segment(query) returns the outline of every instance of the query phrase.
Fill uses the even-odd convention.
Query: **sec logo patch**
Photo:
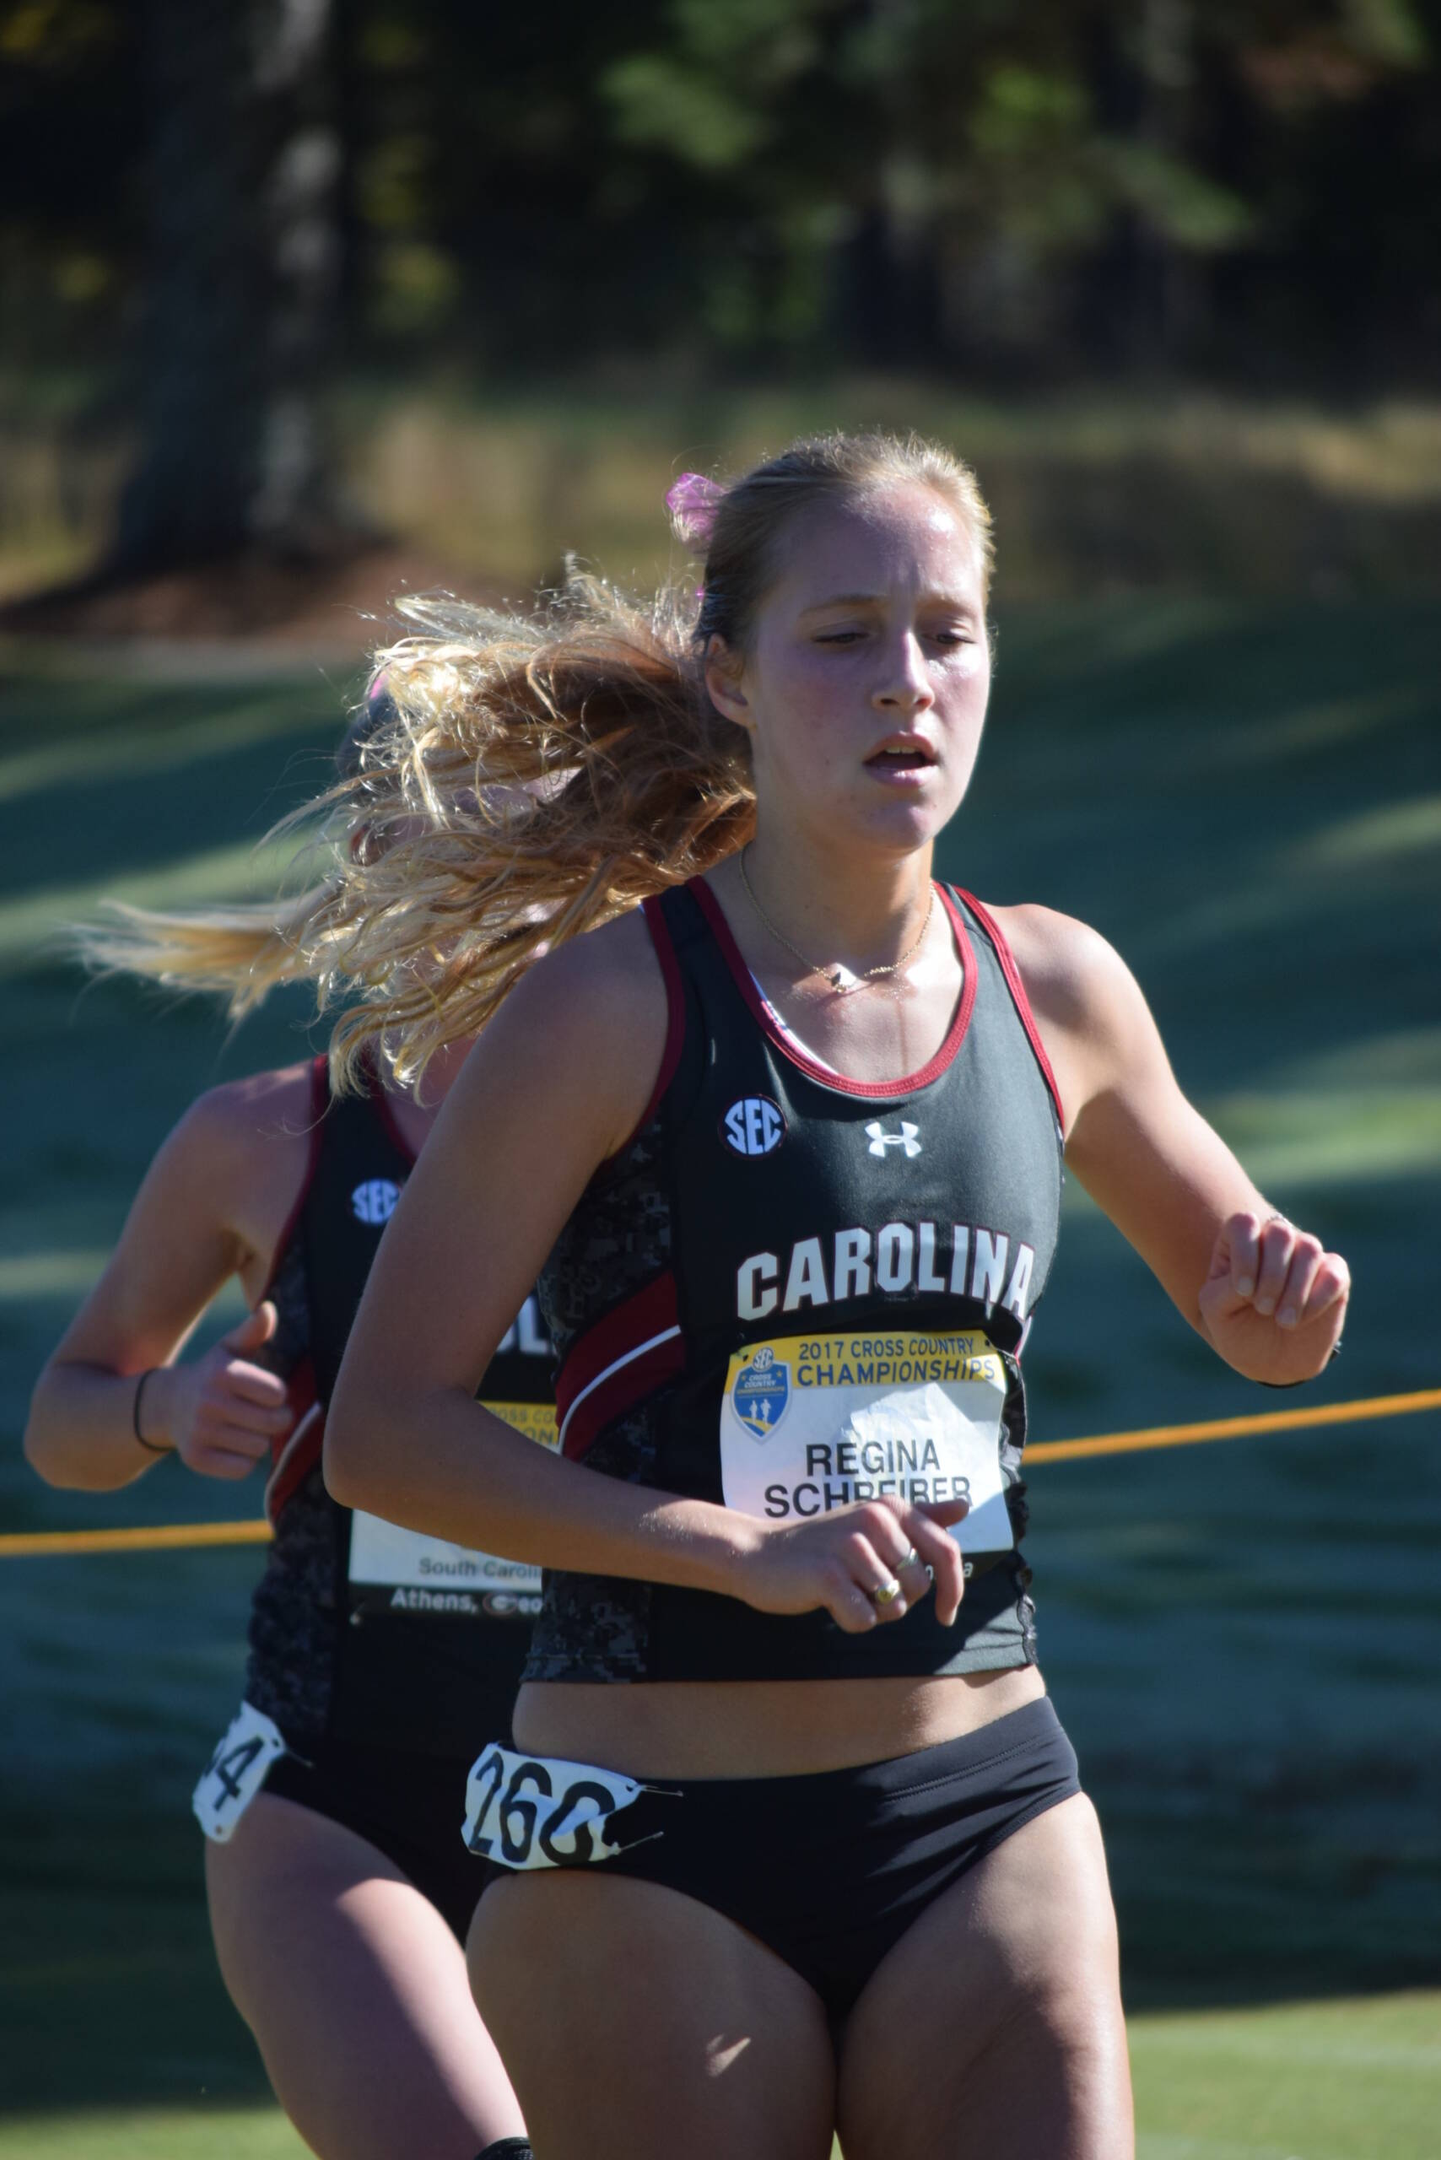
[[[790,1399],[788,1363],[777,1361],[771,1345],[761,1345],[750,1364],[744,1365],[735,1377],[731,1399],[737,1416],[757,1440],[765,1441],[784,1415]]]
[[[373,1227],[383,1226],[394,1211],[399,1199],[400,1187],[391,1180],[378,1178],[365,1181],[354,1190],[351,1197],[353,1212],[359,1221]]]
[[[725,1112],[720,1125],[721,1136],[728,1150],[739,1156],[753,1158],[767,1155],[779,1147],[786,1135],[787,1126],[785,1117],[779,1106],[768,1096],[740,1098]]]

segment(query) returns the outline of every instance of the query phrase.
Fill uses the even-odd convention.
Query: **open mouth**
[[[926,746],[915,742],[908,744],[894,744],[884,745],[865,760],[867,768],[880,772],[898,772],[925,769],[934,765],[935,760]]]

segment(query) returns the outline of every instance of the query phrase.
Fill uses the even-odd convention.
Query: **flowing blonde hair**
[[[718,715],[703,684],[704,658],[713,638],[743,654],[776,569],[780,539],[803,512],[897,483],[923,484],[959,511],[987,589],[992,559],[990,517],[972,471],[945,449],[914,436],[834,434],[803,440],[738,480],[709,489],[701,589],[667,586],[646,606],[575,570],[547,612],[532,618],[410,603],[404,611],[426,628],[379,655],[395,707],[395,726],[372,737],[362,752],[370,812],[397,837],[390,846],[351,857],[324,925],[325,958],[316,970],[326,1002],[359,996],[334,1029],[331,1066],[344,1085],[370,1050],[382,1052],[402,1080],[414,1079],[443,1044],[478,1033],[540,954],[719,864],[752,835],[755,809],[747,736]]]
[[[117,901],[104,902],[102,920],[74,925],[66,936],[69,950],[93,973],[129,973],[179,991],[223,996],[229,1016],[237,1021],[257,1008],[276,986],[315,980],[329,915],[342,887],[338,865],[292,894],[271,901],[202,908],[186,913],[145,909]],[[266,838],[272,839],[302,824],[311,827],[291,868],[311,872],[363,829],[363,747],[394,718],[381,677],[376,675],[354,712],[335,754],[336,784],[322,797],[281,821]]]
[[[803,512],[901,482],[925,485],[957,509],[978,556],[984,590],[991,566],[990,519],[973,473],[948,451],[914,436],[833,434],[804,440],[734,482],[709,488],[701,587],[668,585],[644,605],[572,567],[563,590],[531,616],[473,609],[449,599],[405,598],[396,607],[416,628],[376,656],[387,689],[386,712],[359,743],[355,774],[313,808],[331,814],[335,872],[270,922],[270,941],[244,946],[251,913],[208,916],[188,961],[182,928],[198,918],[143,918],[168,924],[168,979],[230,989],[231,1010],[243,1010],[275,980],[313,979],[323,1006],[348,1005],[331,1039],[334,1082],[354,1085],[367,1058],[378,1050],[403,1082],[416,1081],[439,1048],[480,1032],[540,953],[606,923],[650,896],[705,872],[738,850],[753,833],[755,806],[747,735],[717,714],[704,685],[704,657],[714,639],[742,655],[775,574],[780,539]],[[227,936],[248,970],[245,989],[234,987]]]

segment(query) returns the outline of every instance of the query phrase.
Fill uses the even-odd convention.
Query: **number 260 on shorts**
[[[462,1836],[472,1853],[516,1870],[585,1865],[608,1858],[621,1848],[607,1836],[608,1819],[630,1805],[645,1787],[620,1773],[559,1759],[528,1756],[492,1743],[473,1764],[467,1782],[467,1810]]]

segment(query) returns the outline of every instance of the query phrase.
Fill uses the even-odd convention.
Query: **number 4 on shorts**
[[[241,1708],[217,1746],[194,1791],[191,1806],[207,1837],[216,1842],[226,1842],[263,1781],[271,1763],[287,1749],[275,1722],[244,1701]]]

